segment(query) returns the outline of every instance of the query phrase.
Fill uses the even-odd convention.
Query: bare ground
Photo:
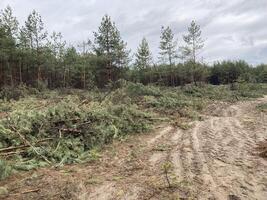
[[[267,101],[267,97],[253,101],[239,102],[235,104],[215,103],[208,107],[203,117],[203,121],[192,122],[190,129],[184,130],[168,125],[162,125],[149,134],[134,136],[123,142],[118,141],[104,148],[101,159],[95,162],[83,165],[67,166],[61,169],[49,168],[41,169],[13,176],[0,184],[8,189],[9,194],[1,198],[6,199],[59,199],[126,200],[186,199],[221,200],[227,199],[234,200],[243,199],[256,200],[267,200],[267,160],[259,156],[256,146],[267,138],[267,114],[256,109],[257,105]],[[172,187],[168,187],[166,176],[163,172],[163,166],[169,162],[171,166],[167,173]]]

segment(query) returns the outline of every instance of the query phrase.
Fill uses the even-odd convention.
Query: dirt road
[[[188,130],[183,130],[167,125],[157,128],[156,132],[144,135],[131,137],[122,142],[116,142],[106,147],[99,161],[81,166],[70,166],[63,169],[42,169],[35,172],[26,173],[8,180],[0,185],[7,187],[11,194],[4,199],[82,199],[109,200],[118,199],[122,200],[169,199],[184,199],[223,200],[229,199],[233,200],[244,199],[255,200],[253,199],[263,200],[267,199],[267,160],[258,156],[255,149],[258,143],[267,138],[267,114],[256,110],[257,105],[267,101],[267,97],[253,101],[239,102],[233,105],[218,103],[210,106],[203,117],[202,121],[193,122]],[[172,187],[168,187],[166,176],[163,172],[167,162],[169,167],[167,175]],[[37,191],[26,193],[34,189]]]

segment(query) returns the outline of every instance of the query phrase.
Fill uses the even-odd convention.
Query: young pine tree
[[[185,46],[181,47],[182,55],[182,57],[187,59],[189,61],[196,63],[196,58],[199,50],[201,50],[204,46],[204,42],[201,37],[201,33],[200,26],[196,24],[197,23],[193,20],[188,28],[188,34],[183,36],[183,39],[186,44]]]
[[[149,68],[152,62],[152,55],[149,48],[149,45],[146,39],[144,38],[143,38],[140,45],[139,46],[137,50],[137,53],[135,54],[136,58],[135,63],[136,68],[140,70],[144,69]]]
[[[47,77],[48,81],[48,86],[51,88],[55,88],[53,87],[60,86],[65,87],[66,85],[66,67],[64,61],[64,56],[66,52],[66,42],[63,38],[62,34],[59,31],[57,34],[54,30],[48,39],[47,45],[47,49],[45,61],[46,61],[46,65],[48,65]]]
[[[166,27],[162,27],[160,39],[161,39],[160,44],[160,61],[161,59],[162,63],[166,63],[166,62],[171,66],[175,64],[175,60],[177,57],[177,40],[174,39],[174,35],[170,27],[164,28]]]

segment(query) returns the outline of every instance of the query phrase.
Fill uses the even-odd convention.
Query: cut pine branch
[[[15,146],[13,146],[9,147],[0,149],[0,153],[4,152],[8,152],[20,149],[22,149],[30,147],[30,145],[28,144],[24,144],[26,145],[21,145],[13,147]],[[37,144],[43,143],[54,139],[52,138],[48,138],[40,140],[36,142],[34,143]]]
[[[37,151],[35,147],[22,135],[21,134],[15,127],[11,126],[11,129],[22,139],[25,144],[30,146],[36,154],[40,156],[42,158],[48,163],[51,164],[51,163],[47,158]]]

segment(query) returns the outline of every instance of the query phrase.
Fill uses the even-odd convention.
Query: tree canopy
[[[9,86],[16,86],[22,84],[34,87],[62,88],[71,87],[86,89],[98,87],[102,88],[115,81],[122,79],[141,82],[145,84],[152,83],[170,86],[174,86],[183,85],[189,83],[208,82],[214,84],[225,84],[237,82],[241,80],[251,82],[267,82],[267,70],[264,64],[254,67],[250,66],[244,61],[222,61],[209,65],[199,61],[198,56],[204,46],[204,43],[200,26],[193,20],[188,28],[188,33],[183,36],[184,45],[178,45],[177,37],[169,26],[162,26],[160,38],[158,62],[154,62],[149,42],[144,36],[136,51],[133,55],[127,47],[127,43],[122,39],[120,31],[109,15],[104,15],[101,21],[97,31],[93,32],[93,37],[79,42],[79,45],[75,46],[68,44],[61,33],[54,31],[50,34],[47,30],[41,16],[37,11],[33,10],[28,16],[24,24],[19,25],[17,18],[14,16],[12,8],[9,6],[1,11],[0,16],[0,87]]]

